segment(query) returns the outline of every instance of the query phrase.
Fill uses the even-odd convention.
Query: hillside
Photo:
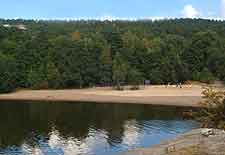
[[[143,83],[144,80],[148,80],[151,84],[182,83],[189,80],[192,80],[211,83],[210,82],[216,80],[225,80],[225,22],[199,19],[176,19],[172,20],[150,21],[145,20],[139,21],[58,21],[11,20],[0,20],[0,92],[8,92],[18,88],[31,88],[36,89],[47,88],[45,89],[80,88],[94,86],[122,85],[125,84],[137,85]]]

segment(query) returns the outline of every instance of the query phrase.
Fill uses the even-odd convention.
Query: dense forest
[[[221,80],[225,81],[225,22],[199,19],[175,19],[171,20],[166,20],[152,21],[148,20],[132,21],[97,21],[93,20],[87,21],[46,21],[24,20],[0,20],[0,92],[9,92],[19,88],[46,89],[75,88],[81,88],[99,85],[103,86],[108,85],[121,85],[126,84],[137,85],[144,82],[142,80],[149,80],[153,84],[158,84],[182,82],[189,80],[208,82],[215,80]]]

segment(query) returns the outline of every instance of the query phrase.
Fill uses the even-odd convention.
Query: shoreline
[[[215,129],[199,128],[200,129],[195,129],[189,132],[180,135],[173,139],[167,140],[157,145],[153,146],[149,148],[139,148],[122,153],[118,154],[119,155],[198,155],[225,155],[225,132],[222,130]]]
[[[113,90],[110,87],[81,89],[53,90],[21,90],[13,93],[5,94],[0,94],[0,102],[32,102],[36,101],[41,102],[86,102],[103,103],[134,104],[141,104],[158,105],[167,106],[190,107],[200,107],[202,106],[198,103],[202,101],[202,97],[201,93],[203,89],[201,86],[195,86],[190,87],[185,85],[183,88],[177,88],[174,86],[168,87],[170,88],[165,88],[165,86],[147,86],[140,90],[133,91],[129,90],[119,91]]]

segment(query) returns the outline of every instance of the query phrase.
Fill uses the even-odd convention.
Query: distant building
[[[20,25],[15,25],[15,27],[21,30],[27,30],[26,26],[22,24],[18,24]]]
[[[20,30],[27,30],[27,29],[26,25],[21,24],[15,25],[5,24],[1,25],[6,28],[10,28],[14,27]]]
[[[7,28],[11,28],[12,26],[8,24],[3,24],[3,27]]]

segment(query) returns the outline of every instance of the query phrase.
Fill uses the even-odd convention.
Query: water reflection
[[[154,107],[146,105],[126,105],[94,104],[82,103],[77,104],[65,103],[52,103],[48,104],[40,103],[0,103],[0,119],[1,123],[0,130],[0,154],[25,155],[29,154],[36,155],[57,155],[96,154],[98,155],[113,154],[133,148],[140,147],[147,147],[151,145],[159,143],[162,140],[176,136],[177,134],[185,132],[197,126],[196,122],[182,120],[181,113],[183,109],[179,108],[168,108]]]

